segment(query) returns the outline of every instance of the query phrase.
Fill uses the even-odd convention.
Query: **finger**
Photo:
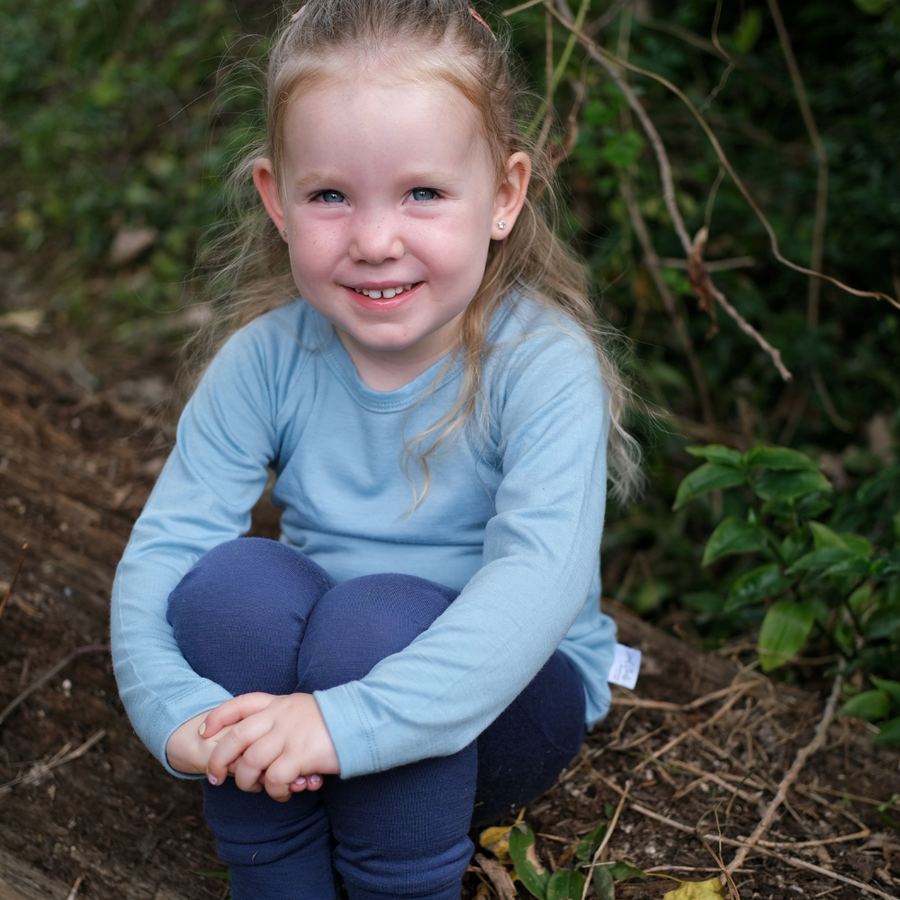
[[[207,777],[211,784],[221,784],[230,772],[236,774],[242,762],[246,763],[244,756],[253,746],[269,732],[271,725],[263,716],[243,720],[234,726],[222,738],[213,750],[207,763]],[[257,754],[252,754],[254,758],[249,760],[250,767],[255,767],[258,775],[265,769],[270,759],[260,759]],[[241,789],[249,789],[249,784]]]
[[[209,712],[200,727],[201,737],[208,738],[216,734],[225,726],[235,724],[265,709],[271,702],[273,695],[259,692],[237,696],[221,704]]]

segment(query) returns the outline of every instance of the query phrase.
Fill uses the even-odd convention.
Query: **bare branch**
[[[850,287],[834,277],[813,271],[789,260],[782,255],[777,237],[771,224],[742,181],[726,156],[714,132],[706,121],[683,91],[666,78],[621,59],[598,45],[583,32],[578,32],[579,38],[588,51],[607,71],[623,92],[644,126],[649,122],[651,129],[647,134],[659,158],[659,151],[665,152],[658,134],[635,96],[615,67],[621,67],[657,81],[677,96],[686,106],[702,128],[720,161],[751,208],[757,216],[769,236],[771,250],[776,259],[784,265],[803,274],[817,276],[830,282],[842,290],[855,296],[885,300],[900,309],[900,301],[882,292],[861,290]],[[674,204],[674,191],[664,181],[668,177],[671,186],[671,167],[666,157],[664,164],[660,160],[660,172],[664,182],[663,195],[671,215]],[[683,225],[676,223],[675,227],[687,255],[690,251],[691,242]],[[571,32],[574,28],[573,24],[555,10],[551,10],[560,23]],[[666,193],[672,190],[671,202]],[[681,220],[676,207],[676,216]]]

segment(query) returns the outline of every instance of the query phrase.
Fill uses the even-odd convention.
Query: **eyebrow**
[[[464,176],[456,173],[438,169],[436,170],[427,170],[411,171],[404,176],[404,181],[414,186],[435,184],[454,185],[464,180]],[[343,179],[335,173],[323,172],[312,172],[294,181],[290,185],[291,189],[302,191],[317,186],[339,184]]]

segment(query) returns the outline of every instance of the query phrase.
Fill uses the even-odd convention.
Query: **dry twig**
[[[105,729],[99,729],[75,750],[70,752],[71,743],[65,744],[62,749],[46,762],[38,762],[26,773],[17,777],[4,785],[0,785],[0,796],[7,794],[15,787],[21,784],[32,784],[40,781],[54,769],[80,758],[106,735]]]
[[[629,780],[622,791],[620,799],[612,819],[604,835],[602,842],[593,856],[585,882],[581,900],[586,900],[592,879],[594,868],[597,865],[604,855],[625,803],[632,783]]]
[[[14,710],[45,683],[57,674],[78,656],[94,652],[108,652],[110,648],[106,645],[88,645],[76,649],[34,682],[5,707],[0,714],[0,727]]]
[[[754,832],[737,853],[726,871],[732,872],[743,864],[747,854],[760,840],[771,824],[778,809],[785,800],[788,790],[799,775],[808,758],[820,748],[826,739],[827,731],[833,718],[843,682],[843,673],[838,671],[822,717],[810,742],[798,752],[793,763],[780,784],[776,795]]]
[[[678,735],[652,754],[649,758],[638,763],[638,767],[651,761],[657,759],[689,737],[697,735],[703,730],[714,723],[733,707],[735,703],[751,689],[761,683],[762,680],[744,683],[732,688],[733,694],[709,719]]]

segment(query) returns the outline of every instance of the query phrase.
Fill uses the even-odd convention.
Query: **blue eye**
[[[413,189],[410,193],[411,200],[419,201],[427,201],[436,199],[438,195],[434,189],[421,187]]]
[[[318,195],[318,199],[325,203],[340,203],[344,202],[345,198],[343,194],[334,190],[324,190]]]

